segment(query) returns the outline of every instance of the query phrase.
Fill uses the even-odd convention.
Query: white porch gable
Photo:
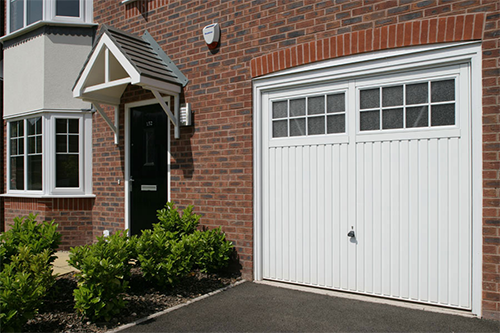
[[[96,109],[103,117],[115,134],[115,143],[118,143],[118,107],[122,95],[128,84],[138,85],[152,92],[176,129],[174,134],[177,139],[180,135],[179,130],[179,95],[183,86],[187,84],[188,80],[168,57],[154,40],[149,33],[145,32],[142,38],[104,25],[100,34],[73,88],[73,96],[92,103]],[[115,120],[114,124],[104,112],[100,104],[115,106]],[[174,114],[162,96],[173,96],[174,102]]]

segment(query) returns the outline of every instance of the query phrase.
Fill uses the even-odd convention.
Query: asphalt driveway
[[[250,282],[246,282],[222,292],[127,329],[121,332],[336,332],[340,331],[347,332],[500,332],[500,323],[495,321],[471,318],[456,315],[444,314],[329,296],[259,284]]]

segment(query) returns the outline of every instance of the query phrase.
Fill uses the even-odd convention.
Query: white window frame
[[[27,136],[25,132],[25,143],[24,147],[25,161],[24,178],[25,186],[25,190],[16,190],[10,189],[10,181],[7,182],[7,192],[4,196],[35,197],[96,197],[92,193],[92,112],[42,112],[23,117],[12,118],[7,121],[7,175],[10,177],[11,166],[10,161],[10,123],[16,121],[22,120],[24,125],[28,119],[36,117],[41,117],[42,125],[42,190],[27,190],[27,160],[26,156],[27,148],[26,140]],[[56,119],[79,119],[79,188],[60,188],[56,187],[56,133],[55,125]]]
[[[15,31],[11,31],[10,26],[10,16],[11,4],[10,0],[7,0],[6,17],[6,35],[20,32],[26,29],[29,30],[29,29],[42,23],[53,22],[64,24],[64,23],[71,24],[87,24],[93,22],[93,0],[80,0],[80,17],[58,16],[56,14],[56,0],[43,0],[42,16],[41,20],[28,24],[27,23],[27,2],[30,0],[24,0],[23,15],[23,26]]]
[[[481,66],[482,56],[481,41],[426,45],[401,48],[337,58],[284,70],[253,79],[253,122],[254,180],[253,184],[254,204],[254,242],[253,246],[254,268],[254,280],[263,280],[263,183],[265,175],[263,167],[263,141],[266,136],[264,132],[268,130],[268,119],[263,118],[263,109],[268,107],[269,94],[276,90],[281,91],[325,83],[384,74],[388,75],[399,71],[428,68],[438,68],[451,65],[469,63],[470,77],[464,89],[470,89],[471,100],[467,103],[473,112],[470,116],[471,183],[472,254],[471,252],[472,268],[471,286],[472,294],[472,314],[482,316],[482,215],[483,211],[482,196],[482,101]],[[348,125],[348,130],[356,131],[356,126]],[[446,129],[438,127],[442,131]]]
[[[44,120],[43,116],[41,117],[42,127],[42,190],[28,190],[28,150],[27,146],[28,144],[27,123],[28,119],[37,118],[41,115],[31,115],[31,116],[19,119],[13,119],[7,123],[7,164],[7,188],[8,193],[17,194],[30,194],[39,195],[43,194],[43,187],[45,183],[44,174],[45,152],[44,135],[45,131]],[[11,189],[10,174],[11,176],[11,122],[17,122],[22,120],[23,128],[23,140],[24,140],[22,156],[23,156],[23,180],[24,188],[23,190],[15,189]]]

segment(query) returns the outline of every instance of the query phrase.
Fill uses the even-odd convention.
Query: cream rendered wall
[[[44,36],[45,45],[44,50],[45,54],[44,97],[44,109],[62,109],[66,110],[85,109],[90,109],[91,105],[79,99],[73,98],[72,88],[85,61],[92,48],[92,38],[88,36],[64,35],[57,35],[52,34]]]
[[[34,38],[8,48],[4,50],[4,117],[41,109],[44,104],[44,45],[45,43],[44,36],[38,36]]]

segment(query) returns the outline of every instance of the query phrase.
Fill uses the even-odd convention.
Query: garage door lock
[[[352,230],[346,235],[351,238],[355,238],[355,234],[354,230]]]

